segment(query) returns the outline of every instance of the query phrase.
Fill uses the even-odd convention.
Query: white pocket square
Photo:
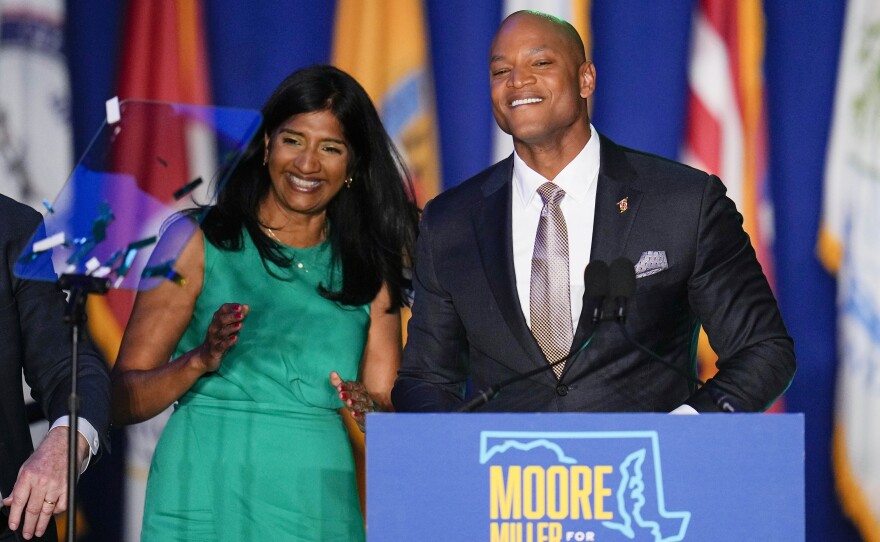
[[[635,265],[636,278],[641,278],[656,274],[668,268],[668,263],[665,251],[646,251],[641,254],[638,262]]]

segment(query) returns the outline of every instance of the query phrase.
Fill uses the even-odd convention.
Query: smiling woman
[[[364,540],[364,529],[348,435],[337,410],[347,407],[363,430],[366,413],[376,408],[391,409],[390,393],[401,356],[399,309],[407,298],[404,266],[412,263],[418,216],[408,177],[365,91],[353,78],[333,67],[317,66],[297,71],[282,82],[263,107],[263,127],[219,191],[216,205],[193,212],[208,212],[200,230],[180,255],[175,268],[189,280],[182,286],[170,283],[139,293],[113,373],[115,422],[134,423],[152,417],[174,402],[178,404],[155,450],[147,488],[142,540],[267,539],[295,532],[303,540]],[[201,460],[220,450],[223,460]],[[212,481],[223,479],[222,489]]]
[[[293,116],[276,129],[271,136],[265,135],[266,146],[264,156],[271,181],[271,188],[261,208],[260,221],[264,228],[276,241],[290,246],[303,247],[312,246],[323,240],[326,234],[326,207],[342,188],[347,177],[351,153],[340,123],[332,113],[327,110]]]

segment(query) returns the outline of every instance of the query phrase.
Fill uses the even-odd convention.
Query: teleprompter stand
[[[106,294],[110,287],[109,279],[77,274],[62,274],[58,281],[59,288],[70,292],[65,310],[64,321],[71,325],[71,383],[68,401],[69,420],[67,505],[66,517],[67,521],[66,540],[71,542],[75,540],[76,532],[76,489],[79,472],[77,458],[78,420],[80,404],[78,393],[78,370],[79,342],[86,319],[85,308],[89,294]]]
[[[81,399],[78,392],[79,344],[85,322],[85,307],[89,294],[105,294],[111,289],[148,290],[167,280],[180,283],[183,279],[174,270],[174,263],[203,218],[216,190],[221,187],[259,129],[263,118],[258,111],[153,101],[127,100],[120,102],[115,98],[107,101],[107,118],[53,202],[43,201],[47,209],[42,226],[36,231],[15,264],[14,274],[22,279],[52,282],[70,293],[63,318],[71,327],[71,386],[68,408],[70,417],[67,526],[66,540],[73,541],[76,533],[77,435]],[[64,269],[59,279],[56,270]]]

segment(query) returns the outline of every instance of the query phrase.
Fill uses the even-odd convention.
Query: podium
[[[678,541],[805,541],[804,448],[804,419],[802,414],[714,414],[691,416],[660,414],[529,414],[370,414],[366,439],[367,538],[368,542],[419,541],[555,542]]]

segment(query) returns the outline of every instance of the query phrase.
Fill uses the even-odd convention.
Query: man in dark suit
[[[463,403],[467,381],[479,390],[536,369],[578,350],[590,338],[590,344],[566,362],[558,374],[550,369],[508,386],[482,409],[492,411],[649,411],[686,413],[719,411],[722,399],[742,411],[763,411],[787,388],[795,371],[793,345],[739,215],[718,178],[674,162],[622,147],[597,133],[589,121],[587,100],[594,90],[595,71],[573,26],[538,12],[518,12],[503,21],[490,50],[490,76],[493,111],[499,126],[513,137],[515,154],[433,199],[423,213],[416,264],[414,303],[402,365],[392,394],[395,407],[401,411],[449,411]],[[635,262],[636,290],[626,307],[625,329],[634,341],[656,355],[649,355],[627,338],[617,324],[592,320],[598,299],[583,299],[585,265],[594,260],[609,262],[621,257]],[[698,390],[694,347],[702,323],[719,358],[717,375]]]
[[[63,322],[65,296],[52,281],[23,280],[13,275],[16,261],[41,223],[40,214],[31,209],[0,194],[0,335],[3,345],[0,349],[0,494],[3,498],[3,513],[0,517],[0,542],[26,539],[57,540],[52,515],[64,512],[67,507],[68,436],[67,398],[70,392],[70,327]],[[87,343],[83,342],[79,355],[78,392],[80,403],[78,457],[81,473],[104,440],[109,426],[109,379],[106,364]],[[34,452],[25,409],[22,386],[22,370],[35,398],[52,427]]]

